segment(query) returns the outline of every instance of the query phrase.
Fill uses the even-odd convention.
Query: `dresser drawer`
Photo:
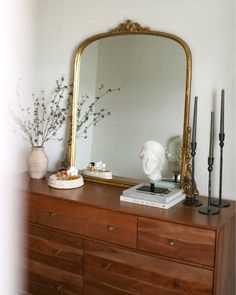
[[[209,266],[214,266],[215,242],[215,231],[203,229],[169,222],[159,221],[143,218],[138,218],[138,249],[162,255],[174,258]]]
[[[27,247],[28,255],[29,259],[54,267],[73,273],[80,275],[82,275],[83,261],[83,241],[76,236],[39,226],[33,224],[29,224],[27,239]]]
[[[110,286],[111,285],[104,284],[101,282],[86,279],[86,283],[84,286],[84,295],[134,295],[137,293],[130,292],[123,289],[118,288]]]
[[[137,217],[117,212],[81,205],[77,203],[67,202],[61,200],[50,198],[43,198],[39,200],[38,217],[38,222],[41,224],[56,228],[70,232],[113,243],[130,247],[136,248],[137,234]]]
[[[28,281],[29,279],[28,288],[28,292],[33,295],[42,295],[46,294],[50,295],[59,294],[76,295],[83,294],[83,282],[82,277],[68,272],[63,270],[60,270],[33,260],[29,260],[28,266],[29,268]]]
[[[96,282],[98,286],[107,286],[116,289],[118,294],[126,294],[171,295],[177,294],[182,295],[195,295],[212,294],[213,275],[213,271],[192,266],[142,254],[136,252],[117,248],[89,241],[85,241],[84,248],[84,287],[88,289],[92,284],[91,282]],[[93,288],[95,288],[95,283],[93,283]]]

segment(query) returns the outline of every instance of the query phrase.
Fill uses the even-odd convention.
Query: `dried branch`
[[[44,91],[41,91],[40,95],[36,96],[35,94],[32,94],[33,102],[33,112],[30,111],[30,107],[25,108],[20,104],[19,93],[18,96],[19,102],[18,106],[21,112],[10,111],[12,117],[19,129],[15,134],[21,134],[22,138],[28,142],[33,146],[43,146],[48,140],[55,139],[60,141],[64,138],[57,138],[56,135],[58,131],[66,121],[68,118],[69,109],[71,102],[71,98],[72,94],[71,89],[72,85],[64,85],[64,79],[63,77],[56,81],[56,87],[51,98],[47,104],[45,98]]]
[[[109,88],[104,91],[98,96],[97,95],[91,103],[90,97],[87,94],[83,95],[78,107],[77,114],[77,137],[81,137],[85,139],[87,138],[87,133],[88,129],[92,126],[95,126],[102,120],[106,117],[111,115],[111,112],[103,108],[99,109],[101,110],[96,111],[96,104],[104,97],[113,93],[113,92],[120,91],[120,88],[116,88],[112,89]],[[83,114],[83,109],[86,105],[86,102],[88,105],[87,109],[81,117],[82,112]],[[99,87],[99,90],[103,90],[104,87],[102,83]]]

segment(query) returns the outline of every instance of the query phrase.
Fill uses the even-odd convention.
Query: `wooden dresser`
[[[21,187],[22,197],[26,200],[27,216],[27,230],[26,234],[28,289],[29,294],[35,294],[42,295],[46,294],[127,295],[141,294],[154,295],[235,295],[235,259],[234,255],[235,245],[235,204],[232,200],[230,207],[222,209],[219,215],[209,216],[200,214],[197,208],[186,207],[181,203],[167,210],[122,202],[119,200],[123,187],[87,182],[81,188],[69,190],[59,190],[48,187],[47,181],[30,179],[24,174]],[[205,205],[208,199],[202,198]]]

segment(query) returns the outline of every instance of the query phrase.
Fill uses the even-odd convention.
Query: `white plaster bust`
[[[156,181],[160,180],[162,176],[161,174],[165,161],[165,150],[163,146],[159,143],[155,141],[148,141],[143,144],[139,157],[142,159],[142,164],[143,170],[146,175],[150,181],[150,182],[154,183]]]

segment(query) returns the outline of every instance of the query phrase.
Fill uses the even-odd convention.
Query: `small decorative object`
[[[143,170],[150,182],[150,187],[149,191],[154,192],[155,192],[155,187],[154,183],[162,178],[161,172],[163,169],[165,162],[165,151],[163,146],[159,143],[151,140],[144,143],[141,149],[140,155],[139,156],[142,161],[142,164]]]
[[[189,206],[201,206],[202,204],[202,202],[197,199],[198,192],[196,188],[195,177],[195,159],[197,143],[196,140],[197,121],[197,106],[198,98],[196,95],[194,103],[193,127],[192,130],[191,153],[192,159],[192,188],[191,197],[184,200],[183,204]]]
[[[211,118],[210,137],[210,144],[209,149],[208,166],[209,178],[208,187],[208,206],[200,209],[199,210],[200,213],[210,215],[214,215],[219,213],[219,209],[211,206],[211,174],[213,170],[214,156],[214,112],[211,112]]]
[[[90,163],[87,168],[82,170],[82,174],[86,176],[98,177],[99,178],[112,179],[112,172],[106,169],[106,164],[101,161],[100,161],[95,164],[94,162],[90,162]]]
[[[225,93],[224,88],[221,92],[221,107],[220,126],[219,140],[220,150],[220,168],[219,187],[219,199],[211,200],[211,205],[222,208],[225,207],[229,207],[230,205],[230,203],[224,200],[222,200],[222,185],[223,167],[223,150],[225,137],[224,128],[224,107]]]
[[[56,81],[56,88],[55,88],[51,99],[47,103],[43,90],[39,96],[32,95],[34,107],[32,112],[30,111],[30,107],[23,107],[20,102],[19,94],[17,91],[20,112],[10,109],[10,114],[19,128],[13,131],[26,141],[31,144],[32,150],[29,156],[28,163],[30,177],[35,178],[42,178],[46,175],[48,160],[43,147],[46,142],[52,139],[60,141],[64,138],[57,138],[56,135],[59,129],[60,129],[67,119],[71,93],[69,90],[72,85],[64,85],[64,78]]]
[[[48,159],[43,147],[42,146],[40,147],[32,147],[31,153],[29,154],[28,161],[28,168],[29,174],[31,178],[40,179],[45,177],[47,171],[48,163]]]
[[[51,187],[61,189],[68,189],[80,187],[84,184],[82,176],[78,174],[78,169],[77,169],[73,166],[72,165],[69,169],[65,170],[63,170],[57,173],[50,176],[48,180],[48,185]]]

